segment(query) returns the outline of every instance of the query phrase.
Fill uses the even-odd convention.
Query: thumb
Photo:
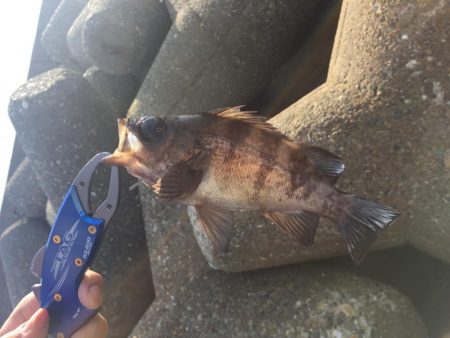
[[[49,320],[48,312],[44,309],[40,308],[35,312],[31,318],[17,329],[20,337],[25,338],[46,338],[48,334]],[[11,337],[15,337],[14,335]]]

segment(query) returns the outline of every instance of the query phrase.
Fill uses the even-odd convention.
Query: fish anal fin
[[[214,207],[197,205],[195,207],[197,215],[197,219],[203,232],[212,244],[215,252],[225,252],[228,248],[232,232],[233,220],[233,215],[231,211]]]
[[[284,232],[304,245],[308,246],[313,244],[315,235],[319,221],[319,215],[315,213],[307,211],[300,211],[295,213],[269,212],[262,213],[270,222],[277,224],[276,225]]]
[[[159,198],[168,199],[174,199],[186,193],[192,193],[198,186],[203,176],[203,171],[201,167],[200,159],[195,156],[187,162],[183,161],[175,164],[170,167],[165,175],[160,178],[152,187],[153,190]]]

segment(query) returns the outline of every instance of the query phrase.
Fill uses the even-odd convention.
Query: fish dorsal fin
[[[336,184],[337,179],[344,170],[344,164],[341,158],[326,150],[319,147],[313,146],[306,144],[299,144],[295,142],[272,125],[266,121],[264,117],[255,115],[256,111],[241,111],[242,106],[222,108],[211,111],[209,113],[226,119],[237,120],[251,124],[255,127],[265,130],[282,138],[286,142],[296,146],[300,147],[299,152],[300,158],[307,158],[310,163],[324,176],[327,177],[331,184]]]
[[[219,117],[228,119],[233,120],[238,120],[253,125],[254,127],[262,129],[275,134],[283,138],[284,139],[292,142],[287,136],[282,133],[270,123],[266,122],[266,118],[262,116],[258,116],[256,111],[240,111],[245,106],[235,106],[233,107],[221,108],[208,112]]]

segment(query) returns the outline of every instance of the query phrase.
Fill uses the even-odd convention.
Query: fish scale
[[[234,209],[263,210],[275,210],[294,211],[300,208],[312,211],[317,210],[318,205],[325,205],[325,193],[332,194],[334,190],[319,182],[312,184],[310,180],[306,180],[306,184],[298,186],[291,194],[287,193],[290,189],[290,174],[286,168],[277,163],[275,158],[271,158],[249,146],[241,146],[231,159],[227,154],[232,145],[226,139],[219,143],[217,138],[211,147],[214,151],[214,155],[202,181],[189,201],[193,204],[197,201],[204,200],[207,195],[211,202],[226,208]],[[317,192],[321,192],[319,196],[315,195],[311,196],[311,192],[317,187]],[[241,183],[246,181],[253,183],[247,185]],[[246,170],[241,170],[244,166]]]
[[[263,166],[260,164],[261,160],[261,154],[252,148],[243,146],[230,157],[228,152],[232,147],[229,141],[224,140],[219,144],[216,139],[216,146],[211,148],[214,150],[212,158],[202,181],[193,195],[194,200],[198,194],[200,200],[206,196],[213,198],[220,205],[235,209],[260,209],[262,204],[264,209],[268,209],[270,201],[282,199],[286,202],[285,195],[281,183],[285,182],[286,171],[275,163]],[[265,178],[260,187],[256,188],[255,185],[256,180],[261,177]],[[267,175],[261,175],[261,169],[265,167],[268,170]],[[251,182],[251,184],[243,185],[242,182]],[[246,167],[245,171],[240,169]],[[265,206],[264,200],[268,202]]]

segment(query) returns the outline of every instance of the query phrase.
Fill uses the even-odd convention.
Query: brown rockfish
[[[223,251],[227,249],[232,232],[233,220],[232,210],[256,210],[286,233],[305,245],[313,243],[320,215],[331,219],[336,223],[354,263],[360,263],[379,233],[392,223],[399,213],[395,210],[379,203],[355,195],[342,192],[335,188],[336,180],[344,169],[344,163],[338,156],[318,147],[293,141],[252,112],[241,111],[241,106],[183,116],[147,117],[119,119],[119,146],[112,155],[104,159],[105,163],[124,166],[130,174],[140,179],[155,192],[159,198],[175,200],[195,207],[203,231],[212,243],[215,250]]]

